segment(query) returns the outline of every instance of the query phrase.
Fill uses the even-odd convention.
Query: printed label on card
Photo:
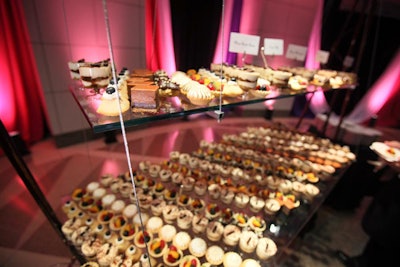
[[[306,54],[307,50],[307,47],[298,45],[290,44],[288,45],[288,49],[286,52],[286,58],[301,61],[305,61]]]
[[[322,63],[322,64],[326,64],[328,62],[329,56],[330,55],[328,51],[319,50],[318,52],[317,50],[316,57],[316,61]]]
[[[348,68],[352,66],[354,62],[354,58],[350,56],[346,56],[343,63],[343,66],[348,67]]]
[[[233,32],[231,32],[230,37],[229,48],[229,52],[238,53],[243,53],[251,55],[258,55],[260,39],[260,36],[242,34]]]
[[[282,39],[269,38],[265,38],[264,41],[264,55],[283,55],[284,45],[284,40]]]

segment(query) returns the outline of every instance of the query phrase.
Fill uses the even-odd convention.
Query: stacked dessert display
[[[284,220],[297,216],[296,210],[311,205],[322,196],[325,186],[334,174],[355,160],[355,156],[348,147],[335,144],[328,140],[290,130],[280,124],[273,124],[267,127],[251,128],[237,134],[225,134],[219,142],[201,141],[197,150],[187,153],[172,151],[169,158],[161,162],[142,161],[135,167],[132,178],[129,173],[107,174],[81,188],[76,188],[71,194],[70,200],[64,203],[63,210],[67,218],[63,225],[62,230],[68,239],[79,248],[88,262],[83,266],[175,266],[184,267],[217,266],[271,266],[279,253],[281,246],[279,234],[270,229],[280,221],[282,229],[286,225]]]

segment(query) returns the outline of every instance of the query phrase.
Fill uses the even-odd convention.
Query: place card
[[[354,58],[350,56],[346,56],[343,62],[343,66],[347,67],[348,68],[352,67],[352,66],[354,62]]]
[[[298,45],[290,44],[289,43],[286,53],[286,58],[301,61],[305,61],[305,59],[307,51],[307,47]]]
[[[229,52],[238,53],[242,53],[250,55],[258,55],[260,39],[260,36],[243,34],[238,33],[234,32],[231,32],[230,37],[229,48]]]
[[[283,55],[284,49],[284,41],[283,39],[269,38],[264,38],[264,55]]]
[[[316,61],[322,63],[322,64],[326,64],[328,62],[330,54],[328,51],[320,50],[318,50],[316,54]]]

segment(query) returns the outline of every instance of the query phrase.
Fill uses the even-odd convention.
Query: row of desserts
[[[101,222],[96,227],[92,226],[92,228],[97,237],[99,238],[101,232],[104,235],[101,237],[109,243],[121,243],[124,240],[130,240],[134,239],[135,244],[138,248],[143,246],[143,235],[140,236],[137,229],[139,222],[134,220],[133,226],[127,222],[127,219],[115,220],[117,218],[124,218],[123,216],[115,214],[107,209],[99,213],[97,222]],[[80,243],[77,239],[73,238],[72,239],[76,245],[84,245],[82,244],[88,241],[83,239],[87,237],[89,227],[89,220],[85,220],[82,218],[73,217],[65,223],[63,227],[64,231],[76,228],[76,231],[73,232],[71,236],[78,236],[80,239]],[[159,217],[153,217],[149,219],[145,216],[144,221],[149,232],[152,233],[161,226]],[[222,224],[218,223],[219,228],[212,224],[207,227],[207,232],[210,233],[210,240],[217,240],[219,231],[215,231],[221,227],[223,227]],[[75,190],[73,194],[73,199],[77,200],[80,196],[83,199],[85,195],[83,190]],[[94,182],[88,185],[88,192],[95,191],[99,189],[92,190],[96,187]],[[116,231],[120,231],[121,235],[117,238],[115,234],[112,233]],[[250,225],[255,225],[255,223],[251,223],[254,219],[249,220]],[[82,220],[88,225],[82,226]],[[85,250],[87,250],[86,246],[82,246]],[[105,261],[105,259],[99,260],[100,262]],[[180,216],[176,217],[179,221]],[[178,222],[178,227],[181,226]],[[108,254],[109,259],[111,254]],[[123,246],[119,244],[118,247]],[[75,192],[75,191],[79,191],[79,193]],[[125,234],[126,232],[131,234]],[[94,242],[92,239],[90,242]],[[169,208],[163,210],[168,210]],[[138,233],[136,236],[135,233]]]

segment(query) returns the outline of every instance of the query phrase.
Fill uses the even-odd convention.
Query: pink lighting
[[[214,56],[213,62],[217,63],[221,63],[226,61],[226,54],[228,50],[229,39],[230,33],[230,27],[232,19],[232,12],[233,8],[234,0],[226,0],[225,3],[223,18],[224,19],[220,24],[219,33]]]

